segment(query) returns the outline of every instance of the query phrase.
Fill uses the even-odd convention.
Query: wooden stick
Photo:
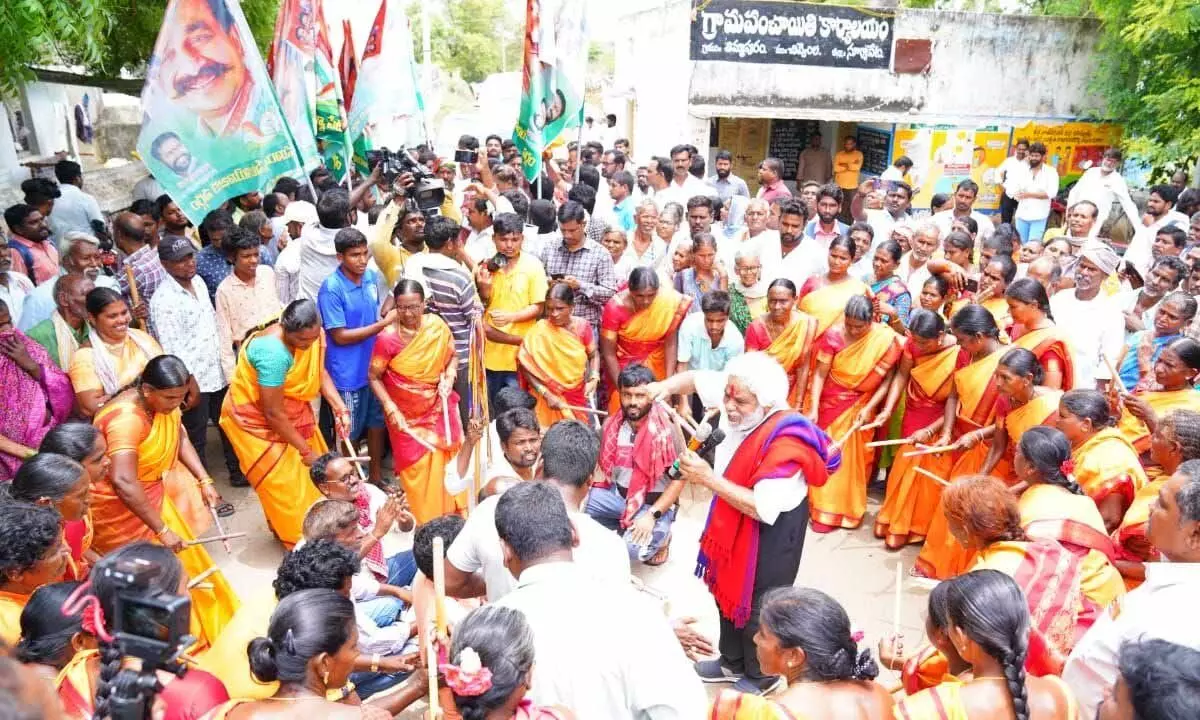
[[[418,436],[410,429],[407,426],[399,430],[406,434],[416,442],[430,452],[436,453],[437,449],[431,444]],[[485,437],[480,439],[482,443],[486,440],[486,434]]]
[[[438,692],[438,658],[434,634],[432,632],[427,643],[427,670],[429,689],[429,714],[430,720],[436,720],[440,714]]]
[[[132,266],[126,262],[124,267],[129,288],[129,293],[133,307],[140,304],[140,293],[137,287]],[[139,328],[142,327],[141,321],[133,317],[131,324]]]
[[[1126,393],[1129,392],[1121,379],[1119,374],[1108,356],[1102,353],[1102,357],[1111,375],[1112,379],[1120,393]]]
[[[877,421],[862,426],[859,431],[866,431],[875,429],[884,425],[884,421]]]
[[[563,404],[563,408],[568,410],[605,417],[609,416],[608,412],[584,406],[576,406],[567,404]]]
[[[902,439],[875,441],[866,443],[864,447],[869,448],[902,445],[909,442],[907,438],[900,438]]]
[[[928,447],[923,449],[911,451],[903,454],[903,457],[910,457],[933,454],[938,454],[948,452],[954,450],[956,446],[950,445],[945,446],[940,446]]]
[[[447,444],[452,442],[452,432],[448,400],[448,396],[444,395],[439,392],[443,414],[443,424]]]
[[[900,623],[902,604],[903,568],[903,563],[897,563],[896,569],[895,592],[893,622],[893,637],[899,637],[900,633]]]
[[[711,408],[706,410],[699,424],[697,424],[697,429],[701,426],[710,424],[715,416],[719,415],[720,408]]]
[[[936,482],[945,487],[951,485],[948,481],[933,473],[919,467],[913,468],[916,472],[936,481]]]
[[[193,589],[206,590],[210,591],[215,589],[215,586],[211,583],[207,582],[203,582],[196,585],[189,585],[189,589]]]
[[[668,403],[660,399],[655,401],[660,404],[676,422],[689,431],[694,436],[697,431],[697,426],[688,418],[680,414]]]
[[[245,537],[248,533],[244,532],[236,532],[205,538],[199,538],[183,543],[187,547],[191,547],[204,544]]]
[[[219,514],[215,508],[210,506],[209,509],[215,524],[218,534],[225,535],[225,530],[220,520]],[[227,553],[231,553],[231,546],[227,540],[223,540],[222,543],[224,549]]]
[[[368,478],[365,470],[362,465],[364,458],[357,454],[357,449],[351,440],[346,436],[342,436],[341,439],[347,451],[347,459],[355,465],[360,478],[363,482],[367,482]],[[369,461],[369,457],[365,459]]]
[[[196,576],[196,577],[190,580],[187,586],[187,589],[192,589],[198,587],[206,579],[214,573],[218,571],[220,568],[214,565]]]
[[[444,539],[439,536],[435,536],[432,541],[433,569],[433,581],[435,593],[435,625],[439,638],[445,637],[447,623],[445,605],[446,601],[445,580],[445,552]]]
[[[832,446],[839,450],[843,447],[846,441],[862,428],[860,424],[854,424],[849,428],[845,434],[834,442]]]

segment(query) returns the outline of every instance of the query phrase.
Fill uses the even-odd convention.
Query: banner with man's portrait
[[[199,224],[208,212],[234,196],[271,187],[280,176],[303,177],[296,146],[263,62],[239,6],[225,0],[169,0],[148,68],[142,96],[143,120],[137,148],[148,168],[192,222]]]

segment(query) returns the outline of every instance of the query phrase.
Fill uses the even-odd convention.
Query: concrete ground
[[[796,584],[821,589],[843,604],[854,626],[866,635],[861,647],[876,648],[880,639],[892,631],[898,565],[902,568],[903,584],[900,626],[910,648],[924,636],[924,620],[929,584],[907,577],[919,549],[915,546],[893,553],[871,534],[871,525],[882,499],[872,492],[864,525],[855,531],[839,531],[823,535],[809,531]],[[698,547],[711,496],[706,490],[687,488],[675,526],[669,561],[660,567],[635,566],[634,572],[653,592],[666,598],[664,607],[671,618],[691,616],[698,620],[697,628],[715,642],[718,632],[717,609],[704,584],[693,575]],[[212,473],[223,496],[235,505],[237,514],[222,521],[227,532],[244,531],[248,537],[231,541],[233,552],[227,553],[216,543],[209,545],[210,553],[243,599],[269,586],[284,551],[269,531],[254,491],[229,487],[214,431],[207,450],[208,467],[217,471]],[[897,674],[881,668],[880,682],[888,686],[898,682]],[[416,709],[399,717],[420,718]],[[714,691],[724,686],[710,686]]]

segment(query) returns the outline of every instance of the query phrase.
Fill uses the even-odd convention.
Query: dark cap
[[[194,245],[186,237],[177,235],[164,235],[160,241],[158,248],[158,252],[160,260],[170,262],[181,260],[196,252]]]

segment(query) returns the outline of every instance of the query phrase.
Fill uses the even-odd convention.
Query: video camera
[[[445,196],[445,184],[427,169],[415,161],[407,149],[402,146],[399,150],[394,152],[385,147],[367,152],[367,161],[371,168],[379,167],[384,185],[390,187],[401,174],[410,173],[415,181],[412,187],[405,188],[405,200],[410,209],[418,210],[428,218],[439,215]]]
[[[150,710],[154,697],[162,688],[156,673],[161,670],[183,677],[188,668],[179,658],[197,639],[190,635],[190,597],[151,589],[150,582],[161,571],[158,566],[143,560],[118,563],[114,568],[105,570],[106,577],[118,586],[112,630],[113,638],[123,655],[140,659],[140,668],[123,668],[112,682],[109,706],[111,720],[140,720],[151,717]]]

